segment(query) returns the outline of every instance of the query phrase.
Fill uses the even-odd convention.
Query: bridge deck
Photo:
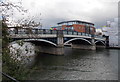
[[[29,38],[27,39],[32,38],[38,39],[41,38],[57,38],[57,35],[55,34],[13,34],[9,36],[10,38],[21,39],[21,38],[24,39]],[[91,36],[87,36],[83,35],[85,36],[81,35],[66,35],[66,34],[62,37],[70,37],[75,38],[73,37],[78,38],[93,38]],[[101,40],[105,41],[105,38],[101,38],[95,37],[96,40]]]
[[[77,32],[75,31],[71,31],[63,30],[65,31],[61,30],[54,30],[44,29],[41,29],[37,30],[33,30],[33,32],[31,33],[27,33],[27,31],[25,30],[22,31],[22,30],[19,31],[18,29],[16,34],[15,31],[9,31],[9,35],[10,33],[9,37],[12,38],[18,39],[16,38],[20,39],[35,38],[35,39],[40,38],[56,38],[58,33],[62,35],[64,37],[80,38],[94,38],[98,40],[105,40],[103,41],[107,40],[105,38],[100,36],[95,36],[94,34],[94,36],[90,34]]]

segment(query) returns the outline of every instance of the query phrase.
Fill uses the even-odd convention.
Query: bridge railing
[[[32,29],[31,32],[27,30],[23,29],[25,30],[21,29],[18,29],[20,30],[15,31],[17,30],[8,30],[8,33],[11,35],[22,35],[26,34],[31,35],[31,34],[35,35],[44,34],[57,34],[58,32],[57,33],[58,30],[42,29]],[[85,36],[92,37],[96,38],[105,39],[105,38],[101,36],[93,35],[86,33],[79,32],[71,30],[61,30],[64,36],[65,35],[76,35]]]
[[[30,33],[28,30],[16,30],[18,31],[14,30],[9,30],[8,32],[10,35],[15,34],[56,34],[58,32],[55,30],[43,29],[37,29],[39,30],[34,29],[33,30],[32,29]]]
[[[39,29],[37,33],[32,33],[35,34],[56,34],[58,32],[55,30],[43,29],[40,30]]]
[[[57,31],[59,30],[55,30],[45,29],[36,29],[38,30],[34,29],[30,32],[29,32],[26,30],[20,30],[16,31],[14,30],[10,30],[7,32],[11,35],[14,34],[18,35],[16,34],[57,34]],[[63,31],[63,34],[70,35],[74,35],[87,36],[91,36],[89,37],[93,36],[91,34],[83,33],[78,32],[69,30],[60,30]]]
[[[22,29],[16,31],[14,30],[9,30],[8,33],[11,34],[57,34],[57,30],[43,29],[36,29],[38,30],[34,29],[30,32],[27,31],[29,30],[20,30]],[[76,31],[64,30],[60,30],[63,31],[63,34],[72,35],[78,35],[91,36],[90,34],[77,32]]]
[[[86,33],[85,33],[74,31],[68,31],[64,30],[63,33],[63,34],[70,35],[78,35],[83,36],[87,36],[91,37],[93,35]]]

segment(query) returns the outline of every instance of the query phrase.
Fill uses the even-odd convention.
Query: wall
[[[114,18],[114,21],[110,22],[112,21],[107,21],[106,27],[102,27],[103,33],[103,35],[109,36],[109,46],[112,47],[120,47],[120,43],[117,42],[119,42],[118,37],[119,33],[118,35],[118,18]]]
[[[113,22],[110,23],[110,27],[108,32],[109,36],[109,46],[112,47],[118,47],[118,21],[116,17]]]
[[[36,46],[39,52],[48,54],[57,55],[63,55],[64,53],[64,48],[51,47],[43,46]]]
[[[82,49],[87,50],[96,50],[96,46],[94,45],[82,45],[76,44],[72,44],[72,48]]]

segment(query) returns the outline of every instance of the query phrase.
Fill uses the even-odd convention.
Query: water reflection
[[[85,50],[73,49],[69,48],[65,48],[65,55],[63,56],[58,56],[43,54],[39,54],[36,58],[36,62],[34,66],[35,67],[34,72],[29,76],[31,77],[27,79],[36,80],[117,80],[118,78],[118,50],[100,49],[99,49],[95,51]]]

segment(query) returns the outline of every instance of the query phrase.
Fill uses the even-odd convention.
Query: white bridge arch
[[[57,46],[58,45],[50,41],[43,39],[24,39],[24,41],[39,41],[48,43],[55,46],[56,48]]]
[[[101,42],[105,47],[105,43],[102,41],[96,41],[95,44],[99,42]]]
[[[91,45],[93,44],[89,41],[83,38],[74,38],[72,39],[71,39],[65,42],[64,45],[65,45],[72,41],[77,40],[83,40],[87,42]]]

